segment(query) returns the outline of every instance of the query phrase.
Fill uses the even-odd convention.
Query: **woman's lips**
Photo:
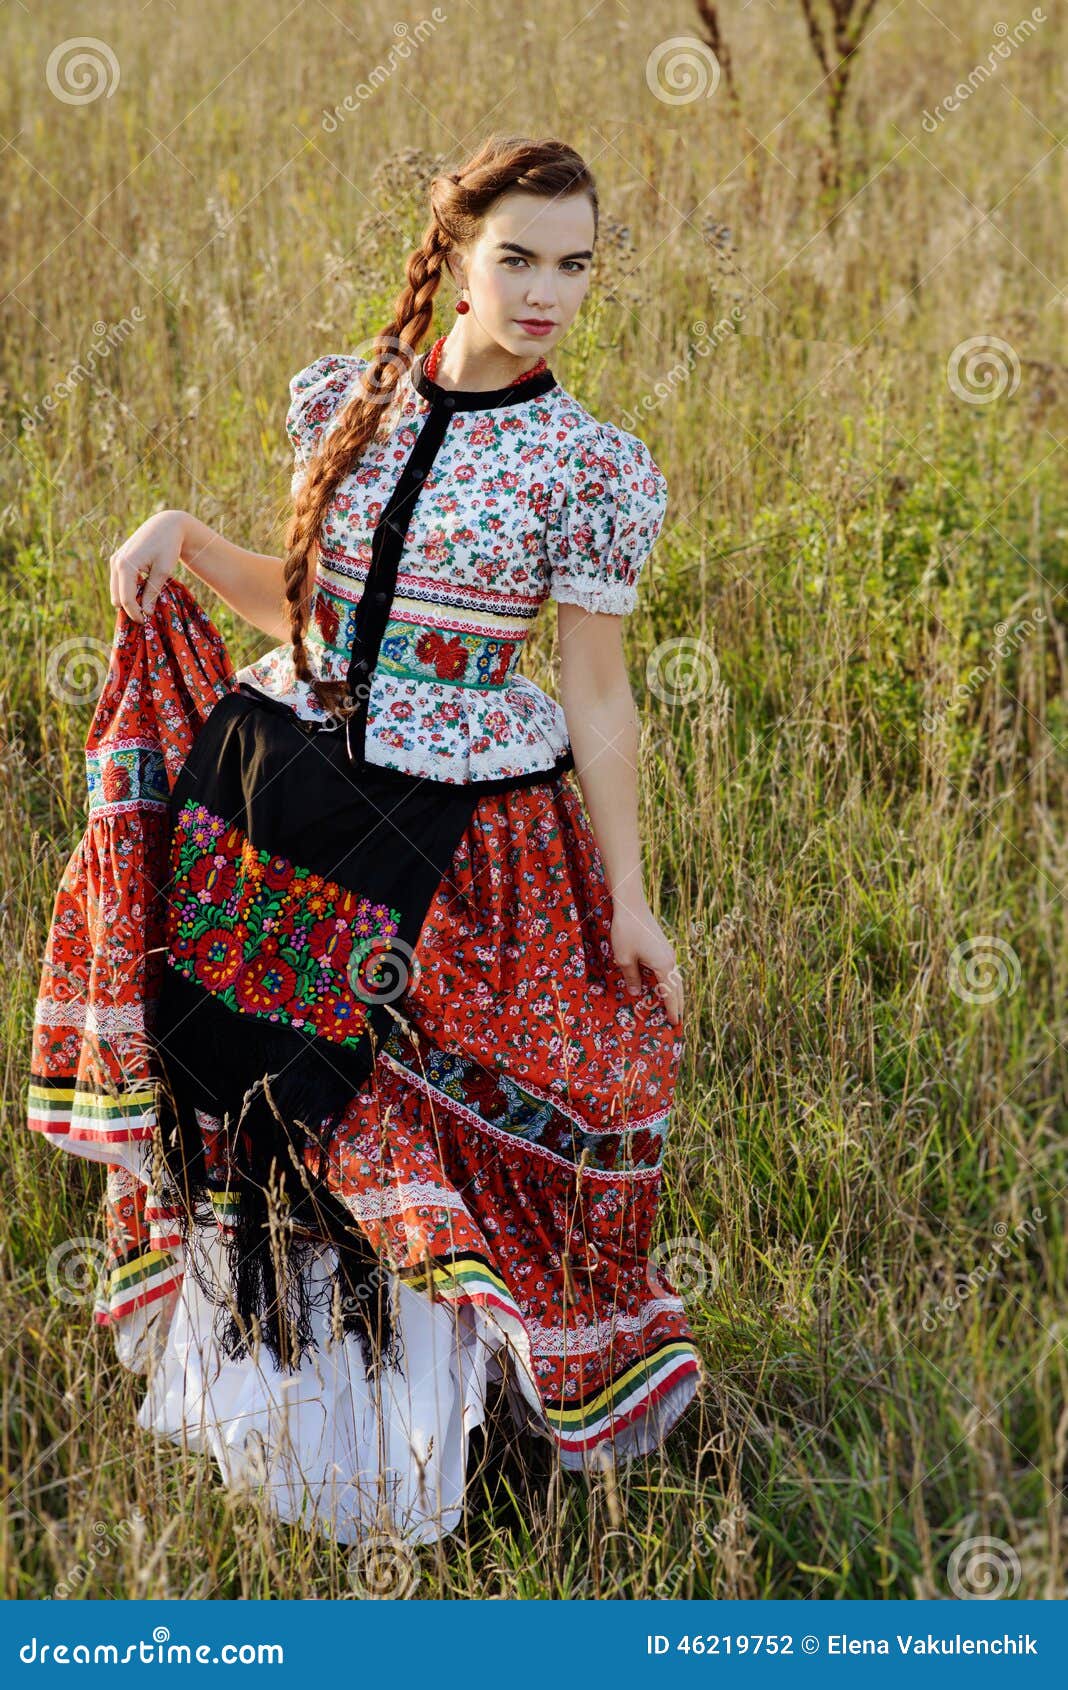
[[[555,325],[553,321],[523,320],[517,320],[518,324],[529,334],[541,336],[548,334]]]

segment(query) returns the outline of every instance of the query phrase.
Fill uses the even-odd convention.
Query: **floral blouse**
[[[638,576],[665,519],[666,483],[643,441],[613,424],[596,419],[547,372],[518,385],[490,393],[442,388],[425,375],[420,357],[405,372],[377,437],[337,488],[322,528],[306,650],[317,677],[351,681],[350,659],[367,632],[357,633],[357,612],[372,565],[375,532],[384,516],[394,549],[388,592],[380,592],[363,729],[366,761],[417,775],[459,783],[503,778],[551,769],[570,745],[561,705],[518,671],[523,644],[547,597],[618,616],[636,605]],[[351,355],[327,353],[292,377],[286,429],[295,451],[294,494],[317,442],[329,431],[368,361]],[[324,720],[326,714],[306,683],[296,681],[288,642],[239,671],[237,677],[287,703],[305,720]]]

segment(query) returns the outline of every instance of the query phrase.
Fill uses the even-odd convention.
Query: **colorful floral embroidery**
[[[399,929],[400,912],[360,897],[331,880],[253,846],[245,834],[191,799],[178,816],[171,847],[172,886],[166,927],[171,965],[236,1010],[310,1030],[341,1044],[356,1043],[365,1031],[368,1000],[381,959]]]
[[[486,688],[499,688],[508,676],[521,642],[488,638],[479,635],[389,624],[383,638],[378,659],[378,667],[400,678],[420,680],[424,678]]]
[[[611,423],[597,420],[560,385],[548,392],[498,409],[459,410],[453,417],[412,511],[386,630],[371,683],[365,749],[369,761],[413,774],[460,783],[549,770],[569,744],[561,705],[517,672],[522,648],[546,599],[577,603],[592,611],[623,616],[637,604],[637,582],[666,515],[666,483],[643,440]],[[306,646],[313,670],[325,679],[344,679],[352,647],[355,615],[371,564],[373,535],[421,431],[430,404],[405,374],[388,425],[339,485],[323,523]],[[355,356],[327,353],[292,377],[286,425],[300,471],[339,415],[365,361]],[[295,680],[287,647],[278,647],[240,672],[238,678],[286,700],[303,719],[320,720],[324,713],[305,682]],[[456,707],[455,697],[495,693],[492,723],[476,708]]]
[[[86,760],[89,810],[113,809],[124,804],[151,804],[166,805],[169,791],[163,756],[157,748],[132,740],[110,745],[88,755]]]

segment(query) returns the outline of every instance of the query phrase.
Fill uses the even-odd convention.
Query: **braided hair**
[[[582,191],[590,197],[597,228],[598,200],[592,176],[582,156],[562,142],[493,135],[488,138],[457,173],[435,175],[430,186],[430,217],[421,241],[405,262],[406,284],[394,302],[391,319],[374,338],[367,367],[356,390],[309,461],[285,533],[284,586],[295,674],[309,685],[329,715],[343,719],[357,707],[342,681],[318,679],[313,673],[305,644],[318,538],[336,488],[351,471],[376,434],[403,375],[417,355],[433,321],[433,304],[451,249],[473,243],[490,208],[500,196],[515,190],[557,199]]]

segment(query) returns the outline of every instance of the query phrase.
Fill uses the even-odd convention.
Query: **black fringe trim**
[[[225,1354],[236,1359],[253,1353],[261,1342],[281,1371],[295,1371],[314,1344],[307,1269],[325,1245],[336,1251],[332,1301],[336,1330],[358,1337],[368,1378],[402,1365],[402,1349],[394,1326],[387,1268],[361,1228],[329,1188],[326,1175],[331,1138],[359,1082],[351,1056],[337,1067],[316,1041],[280,1025],[234,1014],[167,967],[160,1005],[166,1040],[154,1039],[157,1084],[157,1174],[163,1199],[178,1211],[190,1270],[210,1298],[218,1294],[200,1269],[192,1240],[211,1204],[211,1191],[225,1185],[238,1215],[225,1240],[231,1285],[219,1313],[216,1335]],[[234,1039],[240,1039],[242,1063],[261,1077],[239,1095],[221,1098],[209,1092],[202,1077],[224,1073],[233,1065]],[[230,1174],[224,1179],[208,1168],[197,1108],[223,1120],[223,1151]],[[371,1028],[363,1041],[373,1050],[376,1038]]]

